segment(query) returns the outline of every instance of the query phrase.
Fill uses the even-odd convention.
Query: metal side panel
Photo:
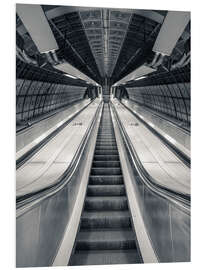
[[[92,127],[90,136],[82,149],[82,156],[80,155],[76,160],[75,169],[69,176],[72,180],[63,183],[56,190],[52,189],[47,193],[23,206],[17,210],[16,229],[16,267],[39,267],[55,265],[67,265],[73,246],[79,222],[83,204],[82,195],[83,197],[86,191],[86,184],[88,180],[89,172],[94,151],[94,137],[95,139],[100,117],[98,115]],[[80,167],[78,164],[80,161]]]
[[[154,261],[165,262],[190,262],[190,211],[186,210],[185,207],[180,205],[174,201],[169,200],[163,197],[161,192],[154,192],[143,180],[138,171],[138,167],[132,160],[131,154],[124,145],[116,119],[114,118],[115,131],[118,148],[126,187],[129,204],[133,220],[134,228],[136,232],[138,241],[144,262],[150,262]]]
[[[94,130],[92,135],[92,139],[85,159],[86,161],[84,166],[83,167],[83,171],[81,174],[80,186],[78,190],[76,201],[73,209],[72,214],[66,228],[63,239],[59,248],[56,256],[53,263],[53,266],[61,266],[68,265],[68,264],[74,244],[80,221],[82,211],[88,182],[89,178],[89,175],[92,163],[96,141],[98,129],[101,117],[102,109],[101,107],[99,116],[96,124],[96,128]]]
[[[126,157],[125,156],[124,150],[125,146],[123,145],[119,130],[114,116],[111,110],[112,119],[114,127],[116,138],[119,153],[120,157],[123,174],[129,203],[129,205],[131,212],[133,223],[139,245],[139,246],[144,263],[157,263],[158,261],[157,257],[155,253],[152,245],[146,228],[143,220],[138,201],[137,200],[136,195],[134,191],[133,183],[134,179],[131,177],[133,176],[129,171]]]

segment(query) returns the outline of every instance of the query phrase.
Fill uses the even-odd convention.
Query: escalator
[[[131,223],[131,215],[128,207],[128,203],[126,193],[115,136],[108,102],[104,104],[103,112],[98,132],[95,151],[87,189],[83,212],[81,218],[80,226],[76,238],[73,251],[68,265],[84,265],[119,264],[142,263],[142,259],[140,253],[137,243],[136,236]]]

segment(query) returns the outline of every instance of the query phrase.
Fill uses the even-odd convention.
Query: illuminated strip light
[[[74,79],[78,79],[78,78],[72,75],[68,74],[63,74],[66,76]]]
[[[167,134],[164,134],[164,137],[173,144],[177,143],[176,142],[174,139]],[[149,122],[148,123],[151,127],[155,128],[155,125],[153,123]]]
[[[62,121],[60,122],[56,125],[57,128],[61,126],[65,121]]]
[[[121,84],[123,84],[127,82],[132,80],[141,79],[143,77],[147,77],[145,76],[155,71],[157,70],[155,69],[154,69],[148,66],[144,65],[141,66],[123,78],[114,84],[113,86],[117,86]]]
[[[166,134],[164,134],[164,137],[173,144],[177,143],[176,142],[173,138]]]
[[[148,76],[142,76],[140,77],[135,79],[134,81],[140,80],[146,78]]]
[[[75,77],[85,81],[89,82],[94,85],[96,85],[96,82],[86,75],[80,71],[79,70],[68,63],[66,62],[67,63],[63,63],[55,65],[54,68],[64,72],[64,73]]]
[[[36,143],[36,144],[42,141],[46,136],[47,132],[43,134],[33,141]]]
[[[149,125],[154,128],[155,126],[153,123],[149,122],[148,123]]]

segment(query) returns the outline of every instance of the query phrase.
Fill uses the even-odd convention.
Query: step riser
[[[118,155],[118,151],[116,150],[95,150],[95,155]]]
[[[115,140],[115,136],[102,136],[104,135],[97,137],[97,142],[102,142],[100,141],[107,142],[115,142],[113,143],[117,142]]]
[[[101,146],[96,145],[95,151],[96,149],[96,151],[100,150],[104,150],[102,151],[107,150],[117,150],[117,146],[108,145],[106,146],[101,145]]]
[[[107,134],[106,132],[106,134],[102,132],[103,133],[98,133],[98,138],[103,138],[110,139],[108,138],[112,139],[110,138],[115,139],[115,134],[111,133]]]
[[[106,242],[98,241],[93,242],[87,241],[78,241],[76,246],[76,250],[119,250],[130,249],[134,249],[136,248],[135,241],[133,240],[127,240],[125,241],[116,241],[110,242],[104,241]]]
[[[118,155],[114,155],[110,156],[111,155],[107,155],[101,156],[103,155],[96,156],[95,154],[93,162],[98,161],[119,161],[119,156]]]
[[[89,184],[98,184],[96,185],[100,184],[111,185],[123,184],[123,177],[122,175],[120,176],[90,176],[89,180]]]
[[[101,136],[103,135],[99,136],[98,134],[97,141],[98,142],[102,142],[100,141],[108,142],[112,142],[112,141],[116,143],[116,141],[115,136],[107,136],[109,137],[105,136]]]
[[[108,186],[102,187],[98,187],[94,185],[92,186],[88,186],[87,195],[90,196],[122,196],[126,195],[124,186],[120,187],[118,184],[118,186],[114,186],[109,188]]]
[[[130,218],[125,217],[121,218],[96,218],[95,219],[91,218],[82,218],[81,227],[81,229],[99,229],[106,228],[110,229],[121,228],[131,228],[131,223]]]
[[[88,252],[82,251],[76,251],[76,253],[72,258],[69,265],[95,265],[100,265],[121,264],[135,264],[141,263],[140,260],[137,250],[129,249],[131,250],[119,251],[115,250],[101,251],[95,251],[90,253],[87,251]]]
[[[105,168],[107,167],[111,167],[120,168],[120,162],[118,161],[93,161],[93,166],[94,168],[98,168],[105,167]]]
[[[116,147],[117,150],[117,147],[116,143],[98,143],[97,142],[96,147],[104,147],[105,148],[110,146],[115,147]]]
[[[127,210],[128,208],[127,201],[125,198],[124,200],[112,201],[113,200],[98,201],[86,200],[85,203],[85,210],[104,210],[102,211],[109,210]]]
[[[121,169],[119,168],[92,168],[91,171],[91,175],[121,175],[122,173]]]

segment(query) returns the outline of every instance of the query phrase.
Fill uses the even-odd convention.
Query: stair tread
[[[91,185],[88,185],[87,195],[90,196],[116,196],[125,195],[125,186],[123,184],[113,185],[107,185],[103,184],[93,185],[89,184]]]
[[[80,251],[76,251],[73,258],[72,259],[72,264],[77,265],[97,265],[118,264],[126,264],[139,263],[139,256],[136,249],[131,249],[127,250],[96,250],[86,251],[82,250]]]
[[[122,173],[121,175],[90,175],[91,178],[102,178],[100,177],[109,178],[123,178],[123,177]]]
[[[118,211],[120,210],[114,211],[116,210],[112,211],[108,210],[110,211],[84,211],[82,215],[82,218],[106,218],[123,217],[130,217],[130,212],[128,210]]]
[[[88,187],[93,188],[120,188],[118,187],[123,188],[124,186],[124,184],[117,184],[119,185],[112,184],[108,185],[104,184],[100,184],[94,185],[89,184]]]
[[[133,231],[131,230],[133,229],[105,229],[95,230],[91,229],[91,230],[86,229],[84,230],[80,230],[80,232],[78,234],[78,238],[77,240],[78,242],[83,241],[92,242],[90,241],[105,242],[122,241],[135,240],[135,236]]]
[[[114,200],[127,200],[127,197],[125,196],[113,196],[112,198],[108,196],[98,196],[94,197],[90,196],[88,196],[87,195],[86,200],[98,201],[96,200],[111,200],[109,199]]]

